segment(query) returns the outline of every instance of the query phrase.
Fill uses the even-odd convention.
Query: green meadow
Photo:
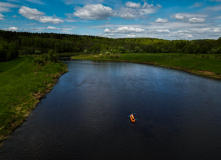
[[[52,88],[61,74],[66,72],[66,65],[62,63],[53,63],[49,62],[43,66],[33,64],[33,58],[31,57],[23,56],[11,61],[5,62],[0,62],[0,141],[4,140],[9,133],[14,129],[20,125],[26,118],[39,101],[39,99],[52,89]]]
[[[185,71],[196,74],[218,79],[221,79],[221,55],[217,54],[190,54],[168,53],[136,53],[134,54],[111,54],[89,55],[85,55],[73,56],[72,59],[79,59],[96,60],[100,60],[121,61],[125,61],[139,63],[144,63],[149,64],[166,67]]]

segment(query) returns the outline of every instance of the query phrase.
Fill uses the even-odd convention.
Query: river
[[[128,159],[169,160],[216,160],[221,159],[221,81],[206,78],[194,75],[181,71],[148,65],[122,62],[98,62],[77,60],[75,61],[66,61],[69,72],[60,77],[58,82],[53,89],[38,105],[21,127],[17,128],[5,142],[0,150],[0,160],[15,160],[53,159],[57,160],[66,159],[93,159],[97,160],[120,159],[124,160]],[[132,112],[137,120],[134,124],[131,122],[128,117]]]

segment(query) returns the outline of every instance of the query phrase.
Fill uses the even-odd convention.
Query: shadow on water
[[[157,159],[202,160],[216,160],[221,158],[221,98],[221,85],[220,81],[213,80],[200,77],[179,71],[139,64],[111,62],[81,61],[64,61],[68,66],[69,72],[63,75],[50,93],[41,101],[25,123],[13,133],[9,139],[4,142],[3,147],[0,151],[0,159],[99,159],[149,159],[153,160]],[[135,113],[136,122],[132,123],[128,117],[131,113]]]

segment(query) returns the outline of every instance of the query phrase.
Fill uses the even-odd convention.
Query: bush
[[[55,53],[53,49],[51,50],[49,50],[48,55],[47,55],[50,61],[53,62],[58,62],[58,54]]]
[[[45,65],[46,61],[45,63],[45,59],[41,56],[36,57],[33,61],[33,63],[36,65],[43,65],[41,66]]]

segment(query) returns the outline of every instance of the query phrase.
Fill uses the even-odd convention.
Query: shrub
[[[33,63],[36,65],[43,65],[41,66],[45,65],[46,62],[45,61],[43,57],[41,56],[36,57],[33,61]]]

